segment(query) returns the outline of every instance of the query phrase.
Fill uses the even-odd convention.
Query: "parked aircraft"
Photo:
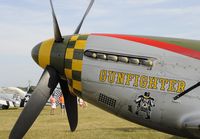
[[[200,87],[200,41],[146,36],[111,34],[79,34],[80,29],[84,20],[93,4],[94,0],[91,0],[90,4],[85,14],[73,35],[63,36],[62,37],[51,0],[50,1],[52,11],[54,27],[54,38],[40,43],[32,49],[32,56],[36,63],[44,69],[44,71],[35,90],[28,103],[21,114],[10,134],[10,138],[22,138],[29,129],[43,108],[53,91],[59,82],[64,96],[68,119],[71,131],[75,131],[78,122],[77,103],[77,96],[113,114],[130,121],[151,128],[171,134],[191,138],[200,138]]]
[[[18,107],[20,106],[21,98],[22,100],[25,96],[26,94],[26,92],[16,87],[4,87],[0,88],[0,108],[4,109],[8,109],[10,107]]]

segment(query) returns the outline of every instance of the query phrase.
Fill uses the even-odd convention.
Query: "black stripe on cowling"
[[[65,55],[65,53],[66,45],[61,44],[63,43],[58,43],[54,42],[51,52],[50,65],[54,67],[57,71],[59,71],[60,74],[63,74],[64,63],[63,63]]]
[[[61,76],[65,74],[64,72],[65,64],[65,55],[67,47],[66,43],[69,39],[69,37],[66,37],[64,41],[62,42],[64,43],[60,43],[54,42],[51,52],[50,63],[51,67],[52,66],[58,71]]]

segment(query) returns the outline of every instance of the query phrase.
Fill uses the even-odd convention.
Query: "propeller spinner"
[[[57,19],[54,10],[52,2],[52,0],[50,0],[50,5],[51,5],[53,21],[54,31],[54,39],[49,40],[42,43],[41,43],[33,48],[32,52],[32,56],[35,62],[45,69],[40,79],[34,92],[26,106],[20,115],[11,132],[9,137],[10,139],[23,138],[23,137],[30,128],[42,110],[51,95],[58,84],[59,82],[62,90],[65,101],[65,103],[68,119],[71,131],[75,131],[78,122],[77,101],[77,97],[74,95],[70,93],[70,89],[68,88],[68,84],[67,79],[65,80],[61,79],[62,74],[61,71],[57,70],[57,69],[54,64],[51,64],[49,58],[50,60],[51,55],[50,50],[51,52],[52,45],[56,45],[56,47],[60,47],[61,51],[62,50],[62,46],[65,45],[63,41],[64,39],[61,34]],[[78,34],[84,21],[84,20],[89,12],[95,0],[91,0],[91,1],[80,23],[74,33],[74,34]],[[39,53],[39,49],[43,49],[40,51]],[[37,60],[40,59],[40,61]]]

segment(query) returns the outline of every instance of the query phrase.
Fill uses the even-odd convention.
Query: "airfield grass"
[[[33,125],[24,138],[27,139],[53,139],[57,138],[62,139],[148,139],[184,139],[177,137],[171,135],[156,131],[127,121],[119,118],[115,116],[101,110],[94,106],[90,105],[86,108],[79,108],[79,123],[76,132],[72,133],[69,130],[68,120],[65,113],[62,117],[60,107],[56,109],[55,115],[50,115],[50,107],[48,106],[45,107]],[[0,139],[7,139],[10,132],[14,124],[22,109],[11,109],[9,110],[0,110]]]

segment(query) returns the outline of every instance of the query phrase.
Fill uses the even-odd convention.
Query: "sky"
[[[123,34],[144,35],[183,38],[200,40],[200,0],[108,0],[96,0],[92,9],[85,21],[81,29],[81,33],[112,33]],[[0,87],[17,86],[27,86],[29,81],[31,81],[32,85],[36,85],[43,71],[39,66],[35,64],[31,57],[31,51],[34,46],[40,42],[53,37],[53,29],[50,5],[48,0],[1,0],[0,3]],[[73,33],[78,25],[88,5],[89,0],[53,0],[54,6],[62,34],[63,35],[69,35]]]

